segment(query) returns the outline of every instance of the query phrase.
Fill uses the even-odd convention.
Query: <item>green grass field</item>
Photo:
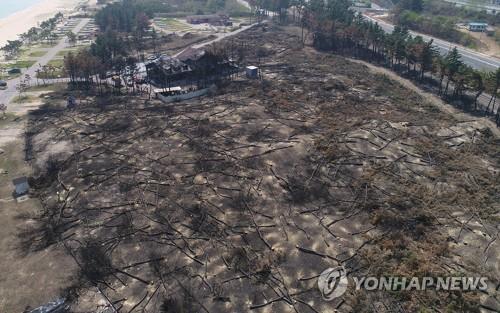
[[[82,49],[77,47],[75,48],[65,49],[60,51],[56,54],[56,58],[63,58],[70,52],[74,53],[74,54],[78,53],[79,49],[80,50]]]
[[[67,88],[67,84],[65,83],[56,83],[58,84],[44,85],[35,85],[30,87],[25,91],[29,92],[33,92],[48,91],[46,92],[53,91],[59,91],[63,90]]]
[[[0,128],[12,122],[16,121],[20,119],[21,118],[11,113],[5,113],[5,115],[4,116],[1,112],[0,114]]]
[[[18,103],[33,102],[33,101],[38,98],[32,95],[27,95],[25,94],[21,96],[17,96],[12,99],[12,103]]]
[[[30,60],[18,60],[18,61],[0,64],[0,79],[3,80],[8,80],[16,78],[21,76],[23,74],[19,73],[13,74],[9,74],[6,72],[10,69],[14,68],[25,69],[30,67],[36,63],[36,61]]]
[[[56,68],[56,70],[48,73],[49,77],[46,78],[54,78],[63,77],[65,76],[64,67],[64,59],[62,58],[56,58],[54,59],[53,59],[47,63],[47,66],[52,66]]]
[[[0,80],[8,80],[16,78],[21,76],[23,74],[11,74],[13,75],[7,74],[9,75],[5,74],[0,74]]]
[[[55,46],[58,43],[56,42],[52,43],[41,43],[33,45],[32,48],[36,48],[41,49],[51,48]]]
[[[193,30],[193,27],[192,27],[188,24],[173,18],[156,18],[154,21],[157,26],[167,31],[178,32],[185,32]]]
[[[16,60],[18,61],[1,64],[0,63],[0,68],[9,70],[7,69],[16,68],[25,69],[30,67],[36,63],[36,61],[32,60]]]
[[[28,57],[37,58],[44,56],[47,52],[48,51],[42,50],[33,50],[35,51],[31,51],[27,53],[27,55]]]
[[[63,67],[64,65],[64,59],[62,58],[56,58],[49,61],[47,65],[57,67]]]

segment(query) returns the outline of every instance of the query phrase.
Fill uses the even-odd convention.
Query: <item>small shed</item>
[[[15,187],[14,195],[17,199],[19,197],[26,196],[29,192],[29,185],[27,177],[20,177],[13,180],[13,183]]]
[[[258,78],[259,74],[259,70],[258,67],[254,66],[247,66],[246,69],[246,74],[247,78],[251,78],[253,79]]]
[[[74,96],[72,95],[70,95],[67,99],[67,108],[74,108],[76,105],[76,100]]]
[[[483,32],[487,30],[488,24],[486,23],[482,23],[472,22],[468,24],[468,27],[469,31],[479,32]]]

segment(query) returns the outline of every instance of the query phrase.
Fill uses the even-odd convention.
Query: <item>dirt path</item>
[[[349,59],[350,61],[367,66],[372,72],[379,73],[387,76],[401,84],[407,88],[417,93],[430,103],[436,106],[442,111],[450,114],[458,120],[466,120],[468,121],[473,120],[477,124],[478,128],[488,127],[496,137],[500,137],[500,130],[492,121],[485,117],[477,117],[461,111],[446,103],[437,96],[429,92],[427,92],[421,89],[409,80],[404,78],[389,70],[382,67],[379,67],[364,61],[353,59]]]

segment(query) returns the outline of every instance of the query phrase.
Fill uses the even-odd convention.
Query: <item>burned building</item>
[[[169,87],[176,84],[179,82],[187,80],[193,70],[186,64],[180,61],[179,59],[165,55],[161,55],[154,58],[145,63],[146,71],[148,79],[153,85],[163,87]]]
[[[238,72],[239,68],[235,63],[222,56],[210,52],[204,49],[187,48],[175,57],[172,57],[163,55],[153,59],[146,63],[147,74],[150,82],[155,86],[163,88],[175,86],[182,86],[191,85],[206,86],[228,77]]]
[[[238,72],[239,68],[234,62],[223,55],[219,54],[203,49],[195,49],[190,47],[185,50],[176,57],[181,61],[193,69],[193,72],[197,78],[204,78],[213,81],[226,77]]]

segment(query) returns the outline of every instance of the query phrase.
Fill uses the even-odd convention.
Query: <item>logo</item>
[[[381,290],[392,291],[398,291],[402,290],[409,291],[420,291],[429,289],[438,290],[484,291],[488,290],[487,277],[463,277],[459,276],[453,277],[401,277],[397,276],[379,277],[372,276],[358,277],[353,276],[355,290],[359,290],[363,289],[369,291]],[[348,285],[347,271],[342,265],[334,268],[329,268],[323,271],[318,277],[318,287],[325,301],[330,301],[341,296],[346,292]]]
[[[341,296],[346,292],[348,284],[347,273],[343,265],[335,268],[329,268],[325,270],[319,275],[318,280],[318,287],[321,293],[324,300],[330,301]]]

